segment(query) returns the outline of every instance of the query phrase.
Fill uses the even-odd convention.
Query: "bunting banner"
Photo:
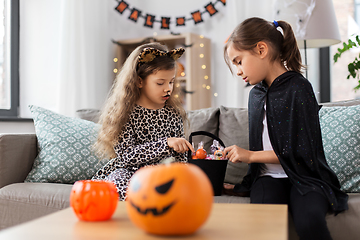
[[[220,3],[224,6],[226,6],[226,0],[217,0],[213,3],[212,1],[205,5],[203,11],[199,10],[190,13],[189,17],[184,16],[180,16],[173,19],[172,17],[163,17],[157,18],[155,15],[147,13],[143,14],[143,11],[135,7],[131,8],[127,2],[123,0],[118,0],[118,6],[114,9],[123,15],[125,11],[129,14],[128,19],[137,23],[140,18],[144,19],[144,27],[154,28],[154,23],[159,23],[161,29],[170,29],[170,24],[175,24],[175,26],[186,26],[187,21],[192,21],[196,24],[203,22],[203,14],[207,14],[211,17],[217,13],[219,9],[216,9],[216,3]]]

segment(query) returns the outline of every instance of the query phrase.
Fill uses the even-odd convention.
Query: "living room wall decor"
[[[221,3],[226,7],[226,0],[217,0],[213,3],[212,1],[205,5],[203,10],[196,10],[190,13],[188,17],[184,14],[183,16],[175,17],[167,17],[161,16],[159,18],[152,14],[148,13],[143,13],[143,11],[136,7],[131,7],[128,3],[123,0],[117,0],[119,3],[115,10],[122,14],[126,11],[130,13],[128,19],[132,21],[137,22],[139,18],[143,18],[145,27],[153,28],[155,23],[159,23],[161,29],[170,29],[170,24],[175,23],[175,26],[185,26],[188,21],[193,21],[195,25],[204,21],[203,14],[209,14],[211,17],[217,13],[219,9],[216,9],[216,4]]]

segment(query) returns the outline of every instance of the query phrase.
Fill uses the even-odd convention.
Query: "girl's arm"
[[[186,153],[189,149],[193,152],[195,152],[194,149],[190,143],[184,138],[179,137],[175,138],[171,137],[167,139],[167,143],[169,147],[173,149],[175,152],[182,153]]]
[[[187,152],[189,149],[193,152],[195,151],[193,147],[185,138],[183,123],[183,122],[179,116],[179,120],[176,123],[174,127],[177,129],[176,132],[176,137],[171,137],[167,139],[168,146],[174,151],[175,151],[174,155],[177,161],[187,162]]]
[[[252,151],[241,148],[235,145],[228,147],[227,146],[224,151],[230,161],[236,163],[234,162],[255,163],[263,163],[280,164],[279,160],[277,156],[273,150],[269,151]]]

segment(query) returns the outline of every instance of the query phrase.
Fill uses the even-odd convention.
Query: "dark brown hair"
[[[234,48],[238,50],[246,50],[251,51],[256,47],[258,42],[262,41],[270,45],[269,52],[271,61],[275,61],[280,60],[288,70],[299,72],[305,67],[302,64],[300,52],[291,25],[284,21],[279,21],[277,22],[283,33],[279,31],[273,22],[270,22],[260,18],[254,17],[245,20],[240,24],[238,25],[230,36],[224,48],[224,57],[226,62],[230,69],[231,63],[227,55],[227,50],[230,44],[233,44]]]

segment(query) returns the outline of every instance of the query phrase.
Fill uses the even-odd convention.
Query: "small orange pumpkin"
[[[70,205],[73,209],[76,215],[80,220],[89,221],[102,221],[110,219],[115,211],[117,206],[118,200],[118,195],[117,190],[114,184],[115,183],[103,181],[81,180],[74,183],[70,196]]]
[[[204,172],[197,166],[192,164],[178,163],[171,163],[152,166],[142,168],[135,173],[131,179],[127,192],[126,206],[128,215],[131,221],[138,227],[149,233],[159,235],[186,235],[194,233],[207,219],[210,213],[213,201],[213,189],[210,181]]]

